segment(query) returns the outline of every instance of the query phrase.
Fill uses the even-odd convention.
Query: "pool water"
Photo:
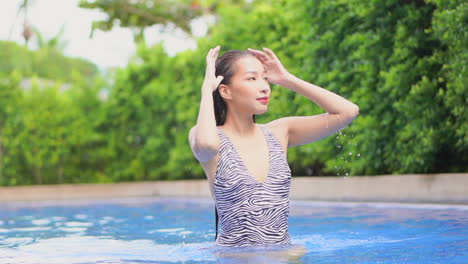
[[[306,251],[294,257],[280,257],[273,252],[284,252],[285,249],[273,247],[250,247],[242,249],[225,250],[214,246],[214,204],[210,199],[129,198],[125,199],[0,203],[0,263],[201,263],[468,263],[468,205],[445,205],[313,202],[291,201],[289,226],[293,247],[301,247]]]

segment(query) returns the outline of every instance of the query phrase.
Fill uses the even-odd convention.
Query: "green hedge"
[[[73,76],[78,74],[89,79],[93,78],[100,72],[95,64],[80,58],[72,58],[64,56],[61,51],[50,47],[46,47],[32,51],[14,42],[0,40],[0,75],[6,75],[11,74],[15,71],[21,73],[25,76],[30,76],[34,75],[38,77],[46,79],[59,80],[69,82],[73,80]]]
[[[140,43],[135,60],[116,72],[109,100],[102,102],[96,99],[98,90],[106,85],[101,81],[93,84],[94,89],[86,89],[85,81],[74,83],[76,93],[60,94],[53,89],[35,90],[33,95],[17,92],[18,77],[13,74],[0,85],[0,93],[8,93],[22,102],[20,107],[9,108],[8,103],[0,105],[3,122],[0,129],[3,149],[2,185],[39,183],[36,175],[41,175],[42,183],[73,182],[107,182],[170,179],[205,178],[203,171],[191,152],[187,139],[188,131],[196,122],[205,67],[205,55],[210,48],[221,44],[221,53],[228,50],[267,47],[275,51],[287,69],[298,77],[332,91],[359,105],[361,114],[345,129],[320,141],[289,149],[288,158],[294,175],[364,175],[418,173],[466,172],[468,168],[467,71],[467,4],[462,1],[408,1],[403,0],[369,1],[280,0],[276,1],[254,1],[250,9],[238,8],[232,4],[219,8],[220,19],[208,36],[197,40],[198,47],[170,57],[165,53],[161,44],[150,47]],[[282,87],[274,86],[269,112],[256,119],[260,124],[284,116],[320,114],[325,111],[306,98]],[[43,110],[63,114],[47,116]],[[15,118],[11,111],[20,113],[22,118]]]

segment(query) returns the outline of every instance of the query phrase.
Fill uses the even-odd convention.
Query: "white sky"
[[[131,29],[126,28],[114,27],[112,31],[104,32],[96,29],[91,40],[90,36],[92,21],[101,20],[107,15],[97,10],[84,9],[78,7],[79,0],[30,0],[31,4],[28,10],[28,20],[31,25],[39,29],[45,39],[49,39],[57,34],[64,24],[64,32],[61,39],[67,43],[64,53],[72,57],[82,57],[95,63],[102,69],[110,67],[124,67],[135,52],[135,46]],[[24,11],[16,18],[18,8],[23,0],[0,0],[0,39],[15,41],[24,45],[24,40],[22,36],[22,27],[24,19]],[[180,30],[164,34],[160,33],[155,26],[145,30],[145,36],[148,44],[154,44],[163,40],[166,52],[171,56],[183,50],[196,48],[196,42],[188,37]],[[198,37],[206,34],[207,24],[202,18],[192,22],[193,33]],[[37,48],[35,35],[29,40],[29,47],[33,49]]]

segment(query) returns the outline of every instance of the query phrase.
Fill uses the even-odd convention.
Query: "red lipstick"
[[[264,104],[268,103],[268,97],[261,97],[263,98],[258,98],[257,100]]]

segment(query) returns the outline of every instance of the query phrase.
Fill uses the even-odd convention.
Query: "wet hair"
[[[215,75],[216,77],[220,75],[224,77],[220,84],[229,85],[233,76],[237,70],[235,63],[241,58],[248,56],[252,56],[256,58],[252,52],[245,50],[229,50],[216,59],[215,66]],[[217,126],[224,125],[228,109],[227,104],[221,96],[219,90],[219,86],[213,93],[214,108],[216,123]],[[255,115],[253,115],[253,120],[255,124]]]

